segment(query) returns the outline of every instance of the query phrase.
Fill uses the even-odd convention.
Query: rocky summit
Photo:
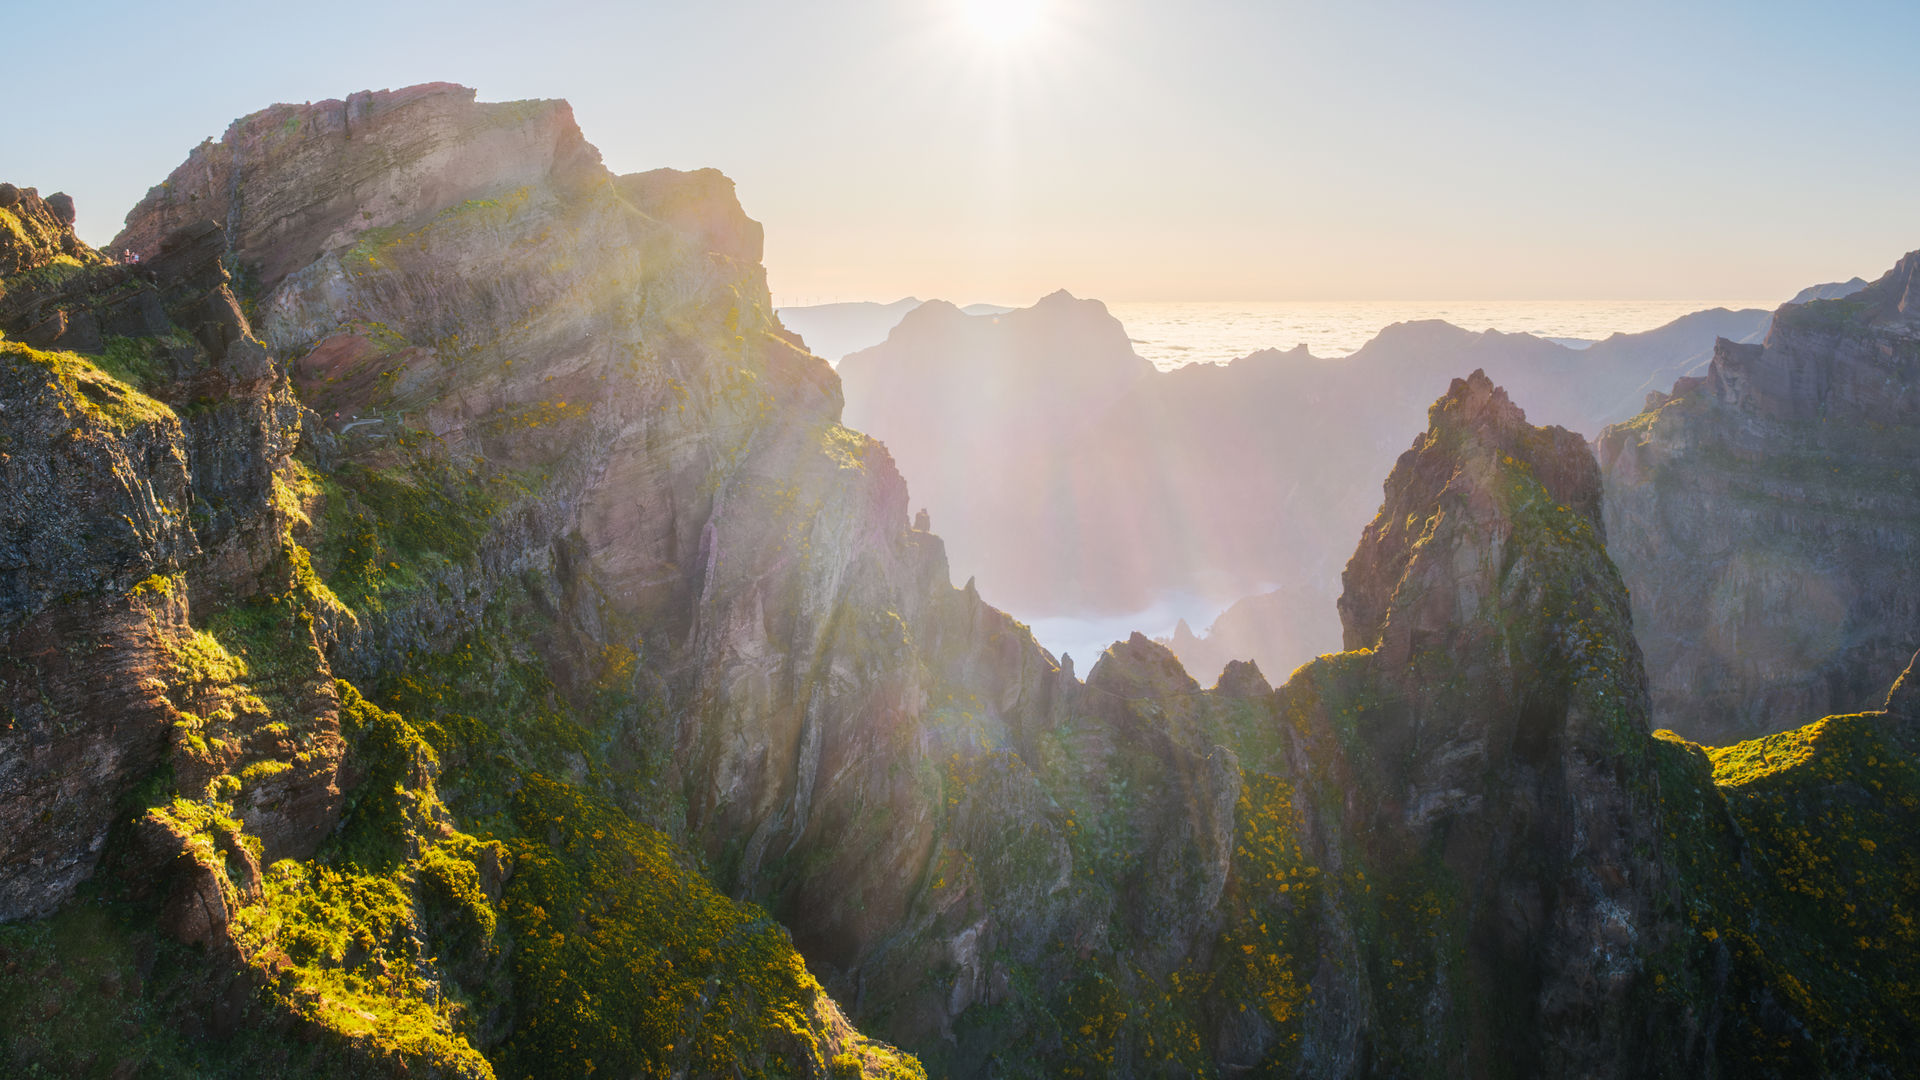
[[[1680,380],[1669,393],[1650,394],[1646,412],[1605,432],[1599,440],[1613,553],[1633,588],[1635,619],[1647,657],[1660,723],[1697,739],[1723,741],[1777,732],[1817,715],[1874,708],[1920,638],[1920,431],[1920,254],[1915,252],[1873,284],[1836,297],[1783,305],[1764,344],[1720,343],[1706,375]]]
[[[1313,660],[1276,689],[1254,664],[1231,663],[1206,690],[1167,648],[1135,633],[1078,672],[950,572],[886,447],[842,425],[840,380],[769,308],[759,231],[718,172],[609,172],[559,102],[478,103],[469,89],[440,84],[254,113],[199,149],[132,212],[109,260],[74,238],[72,202],[0,187],[0,638],[0,1059],[23,1076],[584,1076],[1895,1075],[1914,1041],[1917,754],[1911,673],[1874,710],[1711,751],[1658,731],[1627,589],[1608,554],[1600,465],[1578,434],[1536,425],[1482,372],[1452,382],[1398,463],[1346,569],[1338,611],[1347,650]]]

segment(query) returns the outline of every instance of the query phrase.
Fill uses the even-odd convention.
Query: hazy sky
[[[476,86],[482,100],[564,96],[613,169],[717,166],[736,179],[747,212],[766,223],[770,282],[783,303],[915,295],[1024,303],[1059,286],[1102,299],[1509,299],[1779,297],[1813,281],[1877,274],[1920,241],[1920,4],[1334,3],[1113,0],[837,0],[676,3],[365,3],[334,6],[140,2],[7,4],[5,35],[36,52],[0,128],[0,179],[75,195],[83,237],[104,243],[139,196],[232,119],[265,106],[440,79]],[[1026,31],[1002,32],[984,6],[1004,5]]]

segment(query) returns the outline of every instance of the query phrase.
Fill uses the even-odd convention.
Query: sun
[[[956,0],[957,11],[961,21],[970,33],[982,42],[1005,48],[1015,47],[1029,42],[1038,34],[1046,20],[1046,3],[1042,0]]]

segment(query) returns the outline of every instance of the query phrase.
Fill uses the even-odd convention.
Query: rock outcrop
[[[1920,452],[1920,315],[1914,282],[1920,255],[1909,255],[1878,281],[1841,299],[1819,299],[1780,308],[1764,346],[1721,342],[1705,376],[1682,380],[1635,419],[1608,429],[1600,440],[1613,552],[1634,592],[1635,622],[1648,657],[1658,721],[1692,738],[1716,742],[1779,731],[1817,715],[1871,708],[1920,640],[1920,484],[1912,465]]]
[[[1521,1073],[1639,1073],[1656,1067],[1652,1051],[1626,1035],[1659,1023],[1648,961],[1673,933],[1661,923],[1670,888],[1660,856],[1644,678],[1631,633],[1626,592],[1604,551],[1597,468],[1582,438],[1563,429],[1535,427],[1478,371],[1433,405],[1430,430],[1401,458],[1387,482],[1385,502],[1347,567],[1340,611],[1350,653],[1315,661],[1282,686],[1280,711],[1302,731],[1298,759],[1313,779],[1325,849],[1356,861],[1335,871],[1358,941],[1397,940],[1394,955],[1360,956],[1373,978],[1351,989],[1354,1002],[1370,1002],[1375,1021],[1343,1057],[1475,1075],[1508,1066]],[[1387,908],[1372,915],[1356,893],[1380,890]],[[1446,995],[1439,987],[1470,987],[1468,995]]]
[[[247,329],[220,262],[221,230],[212,223],[177,230],[142,266],[115,265],[72,238],[72,213],[53,213],[29,187],[6,212],[13,245],[0,302],[8,422],[0,453],[7,480],[0,604],[8,725],[0,740],[8,778],[0,857],[9,868],[0,896],[0,918],[47,912],[66,900],[97,863],[126,792],[160,766],[169,744],[188,739],[202,751],[195,763],[234,765],[261,754],[246,716],[209,723],[184,696],[202,656],[189,623],[188,592],[228,602],[256,595],[299,508],[278,497],[297,476],[291,458],[301,416],[285,378]],[[314,668],[307,751],[297,768],[253,792],[245,816],[272,856],[309,853],[331,826],[339,803],[331,778],[339,756],[323,663]]]

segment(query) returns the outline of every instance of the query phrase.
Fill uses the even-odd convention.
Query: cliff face
[[[1635,419],[1607,430],[1600,441],[1613,552],[1633,590],[1636,622],[1649,662],[1657,717],[1689,737],[1718,741],[1782,730],[1812,715],[1870,708],[1920,640],[1920,489],[1911,465],[1920,449],[1920,323],[1913,283],[1920,257],[1910,255],[1876,283],[1844,297],[1783,306],[1764,345],[1721,344],[1705,377],[1682,380]]]
[[[1600,522],[1598,471],[1578,436],[1536,427],[1481,373],[1452,384],[1395,468],[1347,571],[1339,612],[1350,651],[1313,661],[1277,690],[1243,663],[1203,691],[1168,650],[1138,635],[1103,652],[1083,681],[971,588],[953,589],[941,540],[907,520],[907,490],[884,447],[839,424],[839,382],[769,316],[756,226],[717,173],[597,171],[558,105],[485,106],[460,88],[428,87],[249,116],[136,210],[120,242],[149,258],[119,267],[76,247],[72,272],[5,277],[7,454],[4,743],[0,1055],[20,1071],[181,1075],[920,1075],[921,1064],[850,1024],[906,1045],[941,1075],[1631,1075],[1734,1070],[1788,1037],[1797,1059],[1834,1072],[1891,1068],[1914,950],[1880,961],[1840,1014],[1789,994],[1803,977],[1843,986],[1819,951],[1852,925],[1800,906],[1796,889],[1847,889],[1868,914],[1906,917],[1912,881],[1840,882],[1851,861],[1770,876],[1803,818],[1907,860],[1911,846],[1847,763],[1805,774],[1788,804],[1738,803],[1692,748],[1648,736],[1646,682]],[[1780,960],[1728,955],[1717,941],[1741,904],[1792,921],[1802,950]],[[1912,789],[1912,742],[1895,730],[1872,745],[1895,800]],[[16,327],[86,325],[113,333],[17,346]],[[65,250],[57,220],[25,235],[37,261]],[[337,202],[341,183],[374,193],[367,225]],[[203,203],[220,205],[225,223],[161,225]],[[461,175],[427,183],[422,172],[450,159]],[[1752,843],[1763,811],[1785,824]]]
[[[442,208],[544,182],[589,182],[601,176],[598,155],[582,138],[564,101],[476,105],[474,90],[435,82],[395,91],[363,92],[316,105],[278,105],[240,120],[220,139],[205,142],[129,214],[127,226],[108,248],[150,255],[173,229],[210,219],[228,228],[230,249],[267,287],[367,232],[413,221],[424,207]]]
[[[278,555],[290,508],[275,497],[286,486],[301,415],[285,380],[246,330],[220,264],[218,229],[179,232],[143,267],[116,266],[73,240],[71,203],[58,219],[29,188],[7,209],[14,234],[53,240],[32,252],[16,242],[0,302],[6,368],[8,425],[4,436],[6,565],[0,597],[8,723],[0,739],[8,776],[0,859],[9,869],[0,888],[0,917],[44,913],[66,900],[99,859],[122,795],[160,765],[170,742],[213,735],[179,695],[178,674],[195,648],[185,594],[237,600],[256,591],[256,576]],[[248,808],[249,823],[275,854],[309,852],[331,822],[331,777],[339,755],[330,702],[313,701],[312,740],[297,777],[316,796],[288,801],[277,785],[265,785]],[[233,764],[252,753],[243,720],[209,756]]]
[[[10,971],[8,1060],[24,1068],[345,1074],[613,1068],[895,1074],[918,1066],[853,1031],[765,913],[714,892],[684,848],[763,810],[762,793],[792,787],[795,664],[764,665],[760,634],[797,656],[822,635],[844,565],[805,566],[780,579],[749,553],[832,507],[821,547],[862,543],[875,516],[904,544],[904,496],[879,450],[831,423],[839,395],[825,366],[793,348],[766,316],[758,234],[717,172],[606,175],[560,105],[479,106],[460,88],[428,87],[247,117],[148,197],[115,244],[145,257],[120,267],[73,243],[58,273],[8,276],[4,328],[59,352],[13,345],[9,429],[7,648],[6,918],[76,905],[0,941]],[[140,1034],[121,1047],[61,1036],[49,1017],[78,1016]],[[786,607],[778,625],[738,629],[770,592]],[[82,992],[58,971],[90,964],[114,989]],[[95,909],[109,919],[85,957],[70,944]],[[126,982],[126,964],[156,951],[171,960]],[[754,709],[745,733],[721,726],[730,709]],[[379,708],[345,674],[411,715]]]

